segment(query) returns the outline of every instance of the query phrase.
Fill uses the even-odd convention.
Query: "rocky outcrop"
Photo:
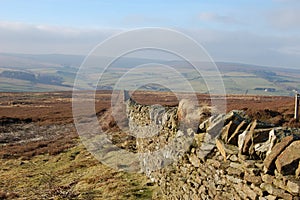
[[[180,138],[193,139],[187,142],[188,146],[181,151],[181,156],[176,160],[174,159],[162,168],[153,167],[157,162],[142,156],[144,172],[159,185],[166,199],[291,199],[298,199],[300,192],[299,176],[300,172],[300,149],[299,130],[275,126],[248,118],[243,111],[232,111],[225,115],[221,114],[212,115],[208,114],[203,115],[199,112],[202,108],[189,106],[185,100],[179,107],[166,107],[164,111],[152,109],[148,106],[143,106],[132,102],[128,104],[128,112],[129,124],[133,132],[139,124],[146,124],[146,127],[138,127],[147,132],[152,130],[150,127],[156,124],[159,128],[157,134],[150,138],[137,138],[137,148],[139,152],[153,152],[168,146],[171,141],[184,141]],[[160,159],[167,162],[173,149],[169,149],[163,153]],[[185,125],[193,124],[196,120],[199,124],[196,130]],[[189,114],[192,109],[193,113]]]

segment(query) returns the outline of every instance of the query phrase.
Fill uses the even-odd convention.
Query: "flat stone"
[[[241,183],[244,181],[238,178],[233,177],[235,176],[226,175],[227,180],[231,182],[232,183],[237,183],[235,184]]]
[[[238,134],[240,134],[240,132],[241,132],[243,128],[247,128],[244,126],[248,126],[247,125],[246,121],[242,121],[237,127],[233,134],[231,135],[227,141],[227,143],[233,144],[236,145],[238,144]]]
[[[230,111],[227,115],[226,113],[225,120],[225,124],[227,124],[231,121],[232,121],[236,124],[239,124],[242,120],[243,122],[243,119],[245,118],[241,117],[245,115],[245,112],[242,110],[234,110]]]
[[[208,118],[207,120],[206,120],[199,125],[199,131],[203,133],[207,131],[206,130],[209,126],[210,121],[209,120]]]
[[[287,136],[280,141],[282,142],[277,143],[272,149],[270,153],[270,154],[267,155],[264,161],[265,173],[270,172],[272,172],[275,168],[275,161],[280,154],[287,146],[293,142],[294,138],[293,136]]]
[[[242,170],[230,167],[226,169],[227,173],[230,175],[235,175],[239,177],[241,177],[245,174],[244,173]]]
[[[191,164],[195,167],[200,167],[200,161],[196,155],[194,154],[193,154],[189,156],[189,160]]]
[[[231,160],[229,161],[236,162],[238,161],[238,157],[235,155],[231,155],[229,159]]]
[[[289,180],[287,183],[287,190],[291,193],[295,195],[299,195],[300,193],[300,180],[292,180],[294,181]]]
[[[240,151],[242,151],[245,141],[245,139],[249,129],[250,129],[251,125],[250,123],[245,130],[240,134],[238,136],[238,147]]]
[[[257,195],[262,196],[263,196],[263,190],[262,192],[261,188],[257,187],[255,184],[251,184],[250,188],[251,186],[251,188]]]
[[[230,162],[229,166],[232,168],[243,170],[243,165],[241,163],[237,162]]]
[[[285,180],[276,178],[276,179],[273,180],[273,185],[275,185],[275,186],[284,190],[288,189],[286,187],[286,181]]]
[[[208,154],[210,154],[213,149],[215,148],[215,144],[212,144],[202,143],[201,147],[198,149],[197,149],[196,153],[198,157],[199,158],[204,161]]]
[[[267,192],[272,195],[283,198],[284,199],[288,200],[292,200],[293,198],[293,196],[292,195],[285,192],[284,190],[276,188],[271,184],[266,183],[262,183],[260,186],[261,189]]]
[[[246,133],[244,143],[242,149],[242,154],[244,154],[248,155],[249,153],[250,148],[252,145],[254,130],[257,124],[257,122],[255,119],[252,123],[250,128],[248,132]]]
[[[263,174],[261,177],[263,182],[271,184],[273,182],[274,178],[274,177],[268,174]]]
[[[219,161],[212,159],[208,159],[206,160],[206,164],[207,164],[211,166],[212,166],[217,169],[220,168],[221,164]]]
[[[269,195],[265,197],[267,200],[276,200],[277,198],[278,197],[271,195]]]
[[[234,187],[236,191],[239,195],[241,197],[243,198],[241,199],[247,199],[247,195],[243,189],[243,184],[241,183],[237,183],[239,184],[234,185]]]
[[[227,142],[228,138],[232,132],[233,130],[234,132],[234,128],[237,128],[232,126],[234,125],[232,121],[230,121],[227,125],[223,127],[221,131],[221,135],[220,135],[222,140],[226,142]]]
[[[300,176],[300,162],[299,160],[299,164],[297,169],[295,173],[296,177],[299,178]]]
[[[224,144],[220,139],[216,139],[216,146],[219,151],[223,157],[224,159],[225,162],[227,157],[226,154]]]
[[[272,129],[268,128],[269,129],[258,129],[254,130],[253,135],[253,141],[256,145],[256,143],[261,143],[266,142],[269,138],[269,134]]]
[[[224,124],[224,116],[226,115],[221,114],[219,115],[211,121],[211,125],[207,128],[206,132],[210,135],[211,139],[213,139],[217,137],[218,136],[219,136],[221,130]]]
[[[280,154],[275,162],[276,167],[281,174],[286,175],[294,175],[299,165],[300,157],[300,140],[292,142],[281,154]]]
[[[244,184],[243,183],[242,189],[243,191],[247,196],[248,197],[253,200],[256,200],[257,198],[257,194],[248,186]]]
[[[262,183],[262,180],[260,176],[256,176],[248,173],[245,173],[244,178],[245,181],[252,183],[256,185],[258,185]]]

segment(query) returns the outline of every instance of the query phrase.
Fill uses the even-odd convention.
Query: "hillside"
[[[73,86],[77,71],[85,56],[67,55],[43,55],[9,54],[0,54],[0,89],[2,92],[17,91],[56,91],[71,90]],[[268,67],[246,64],[234,63],[216,62],[221,74],[227,94],[233,94],[274,95],[280,95],[291,96],[300,86],[300,70],[296,69],[290,69],[277,66],[272,67]],[[116,82],[134,67],[149,63],[158,63],[173,67],[189,81],[196,92],[207,93],[207,88],[205,84],[205,79],[191,66],[187,63],[182,61],[169,61],[155,60],[136,58],[126,58],[118,59],[103,75],[98,85],[95,84],[98,78],[93,74],[102,73],[104,66],[92,67],[86,73],[78,75],[79,89],[113,89]],[[151,75],[153,71],[145,70],[133,74],[129,74],[128,83],[139,80],[141,73]],[[209,73],[209,68],[203,63],[198,63],[199,71],[204,71]],[[141,88],[148,90],[165,90],[160,87],[151,85]],[[173,84],[178,90],[182,90],[180,83],[175,81]],[[159,78],[161,74],[155,73],[151,76]],[[134,89],[133,85],[127,84],[128,89]],[[110,58],[100,58],[104,60]],[[155,69],[155,64],[153,64],[153,69]],[[210,76],[216,76],[216,73]],[[169,77],[171,82],[172,77]]]

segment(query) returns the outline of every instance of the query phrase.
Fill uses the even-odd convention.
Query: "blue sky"
[[[207,26],[207,23],[201,22],[201,13],[214,13],[220,16],[224,16],[232,15],[237,18],[247,20],[251,20],[249,15],[256,15],[283,5],[282,3],[268,0],[263,1],[259,0],[230,0],[226,1],[222,0],[199,1],[175,1],[167,0],[163,1],[155,0],[131,0],[127,1],[123,0],[93,0],[89,1],[77,0],[29,0],[25,1],[19,0],[1,1],[0,13],[3,21],[15,21],[36,24],[44,24],[66,26],[91,28],[89,27],[130,28],[140,26],[160,26],[193,28]],[[260,21],[255,20],[256,23]]]
[[[256,64],[300,67],[300,28],[299,24],[300,18],[300,2],[296,0],[193,0],[182,1],[160,0],[92,0],[88,1],[80,0],[0,0],[0,52],[23,53],[53,53],[76,54],[86,54],[96,45],[111,35],[134,28],[149,27],[163,27],[172,28],[184,32],[195,39],[204,46],[215,60],[252,63]]]

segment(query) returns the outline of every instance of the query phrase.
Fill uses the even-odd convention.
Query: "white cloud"
[[[300,46],[283,46],[283,47],[276,49],[274,49],[274,50],[279,52],[285,54],[293,56],[293,55],[300,56]]]
[[[271,34],[264,36],[259,35],[259,32],[255,34],[243,31],[230,31],[206,29],[177,29],[185,33],[193,38],[201,44],[202,44],[215,61],[225,61],[249,63],[257,64],[296,67],[300,66],[300,36],[274,36]],[[0,52],[21,53],[31,53],[35,54],[40,53],[80,54],[85,55],[91,51],[96,45],[111,36],[122,31],[119,29],[83,29],[41,25],[37,25],[9,22],[0,22]],[[215,17],[206,15],[207,20]],[[166,38],[160,38],[163,40]]]
[[[277,29],[288,31],[299,31],[300,29],[299,23],[300,21],[300,14],[299,9],[295,8],[287,7],[289,8],[284,8],[276,10],[273,11],[269,13],[268,18],[268,20],[272,27],[276,28]]]
[[[221,15],[211,12],[202,12],[204,13],[200,13],[199,18],[200,20],[204,21],[213,22],[229,24],[233,24],[240,23],[236,19],[230,16]]]
[[[105,28],[101,29],[85,29],[61,27],[57,26],[39,25],[28,24],[16,22],[6,22],[0,21],[0,52],[25,53],[56,53],[79,54],[86,54],[95,46],[100,42],[112,35],[122,31],[117,29],[109,29]]]

